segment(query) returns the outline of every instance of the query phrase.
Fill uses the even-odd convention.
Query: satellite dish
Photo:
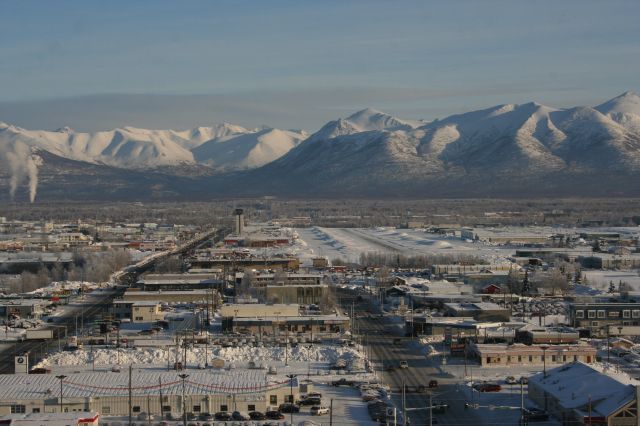
[[[24,357],[21,356],[16,358],[16,362],[20,364],[23,364],[25,361]]]

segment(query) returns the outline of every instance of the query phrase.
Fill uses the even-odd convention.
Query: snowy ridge
[[[246,169],[258,167],[271,162],[285,154],[300,143],[307,135],[303,132],[267,128],[256,132],[247,133],[230,138],[219,137],[208,141],[196,147],[193,151],[196,161],[213,166],[231,169]]]
[[[526,178],[546,178],[549,173],[569,174],[586,173],[606,167],[621,173],[640,173],[640,132],[635,131],[640,118],[637,114],[640,104],[640,97],[632,93],[627,93],[598,107],[553,108],[536,103],[508,104],[451,116],[415,127],[385,114],[372,110],[361,111],[347,118],[331,122],[273,164],[256,171],[262,180],[268,176],[281,182],[311,182],[312,178],[328,188],[359,188],[366,184],[370,187],[404,188],[407,183],[416,187],[438,181],[465,180]]]
[[[50,191],[61,191],[55,181],[74,185],[74,190],[95,193],[82,182],[73,182],[64,175],[77,175],[113,178],[115,171],[101,166],[106,165],[135,170],[135,179],[157,190],[156,196],[227,196],[232,190],[234,195],[359,196],[519,196],[523,193],[541,195],[640,196],[640,188],[633,184],[640,176],[640,96],[632,92],[626,93],[594,107],[555,108],[536,103],[506,104],[450,116],[429,122],[403,120],[373,109],[366,109],[328,123],[310,136],[301,131],[266,128],[250,130],[229,124],[181,131],[140,129],[127,127],[106,132],[82,133],[64,127],[55,132],[26,130],[6,123],[0,125],[0,163],[12,166],[19,157],[22,166],[1,168],[13,195],[20,182],[30,182],[32,199],[37,186],[38,170],[49,173]],[[126,178],[117,191],[127,193]],[[175,176],[186,178],[179,186]],[[60,157],[78,162],[63,162]]]
[[[230,169],[257,167],[273,160],[284,154],[307,135],[303,132],[284,131],[277,129],[248,130],[240,126],[225,123],[211,127],[199,127],[182,131],[168,130],[152,130],[127,127],[92,133],[77,132],[69,127],[63,127],[55,131],[29,130],[0,122],[0,144],[13,146],[17,144],[39,149],[67,159],[130,169],[143,169],[184,164],[196,164],[202,156],[201,152],[207,153],[202,162]],[[204,145],[209,147],[224,142],[225,150],[202,149],[196,157],[192,151]],[[228,154],[235,151],[235,155]],[[247,138],[237,139],[243,136]]]

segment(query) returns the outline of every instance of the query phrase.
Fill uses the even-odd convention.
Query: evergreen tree
[[[522,295],[524,296],[529,294],[530,292],[530,285],[528,275],[528,269],[527,271],[526,269],[525,274],[522,284]]]

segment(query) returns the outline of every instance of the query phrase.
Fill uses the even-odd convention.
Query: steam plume
[[[30,202],[34,202],[36,197],[38,181],[38,163],[39,157],[31,153],[29,147],[22,143],[16,142],[11,146],[7,146],[2,149],[4,153],[4,158],[0,157],[0,164],[7,167],[10,172],[10,176],[9,180],[10,186],[10,196],[13,201],[19,185],[24,180],[28,180]]]

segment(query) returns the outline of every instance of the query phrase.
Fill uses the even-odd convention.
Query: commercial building
[[[299,315],[299,304],[226,304],[220,307],[219,312],[222,318],[241,317],[249,318],[252,317],[258,318],[268,316],[295,316]]]
[[[261,273],[248,275],[242,278],[248,280],[248,285],[260,300],[267,302],[276,303],[318,304],[322,302],[327,295],[329,290],[328,285],[325,283],[322,275],[316,274],[285,273],[269,274]]]
[[[0,320],[7,320],[13,318],[21,318],[36,319],[41,317],[44,313],[45,306],[51,302],[41,299],[12,299],[8,300],[0,300]]]
[[[522,343],[529,344],[573,344],[578,342],[580,337],[578,331],[572,328],[560,326],[554,327],[547,327],[543,328],[529,325],[518,331],[517,336],[517,340]]]
[[[599,336],[606,336],[609,327],[613,327],[636,326],[640,325],[640,304],[633,302],[595,302],[591,303],[574,303],[570,305],[569,316],[570,324],[575,328],[587,329],[592,335]]]
[[[158,321],[164,319],[164,314],[161,310],[161,304],[157,301],[133,301],[117,300],[113,302],[114,310],[114,317],[117,319],[129,319],[135,323],[145,323]]]
[[[223,332],[235,332],[260,336],[275,336],[289,333],[293,336],[306,333],[317,336],[324,334],[342,333],[350,329],[350,318],[344,315],[334,314],[325,315],[318,311],[312,314],[300,315],[299,305],[295,304],[234,304],[230,305],[224,305],[219,309],[222,317],[222,326]]]
[[[229,322],[223,321],[223,331],[228,331],[237,333],[250,334],[260,336],[284,336],[288,333],[292,338],[297,335],[320,336],[328,334],[339,334],[350,330],[350,318],[342,315],[320,315],[294,316],[269,316],[257,318],[253,317],[235,317]]]
[[[577,260],[584,268],[597,269],[618,269],[627,270],[640,268],[640,254],[636,253],[624,254],[600,253],[594,253],[587,256],[579,256]]]
[[[473,303],[445,303],[444,306],[445,315],[457,317],[471,317],[479,321],[501,321],[508,322],[511,317],[511,311],[497,304],[489,302],[475,302]]]
[[[479,360],[481,366],[507,366],[511,365],[518,366],[522,365],[531,366],[549,366],[555,364],[563,364],[578,361],[590,364],[595,362],[597,350],[593,347],[588,345],[526,345],[517,343],[515,344],[475,344],[471,346],[471,350]]]

